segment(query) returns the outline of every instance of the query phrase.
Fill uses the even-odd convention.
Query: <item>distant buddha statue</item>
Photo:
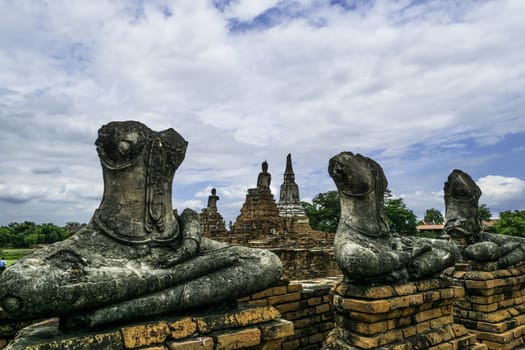
[[[100,128],[96,145],[103,171],[104,191],[101,203],[87,227],[68,239],[45,247],[19,260],[3,272],[0,278],[0,304],[9,320],[27,320],[59,316],[62,329],[90,327],[133,321],[162,314],[171,314],[186,309],[198,308],[235,300],[270,286],[279,278],[281,267],[279,259],[268,251],[219,243],[200,236],[199,215],[188,208],[178,217],[172,207],[172,182],[176,170],[184,159],[187,143],[174,129],[156,132],[136,121],[110,122]]]
[[[257,188],[260,189],[268,189],[270,188],[271,180],[271,175],[268,171],[268,164],[265,160],[262,164],[262,172],[259,173],[257,181]]]
[[[208,202],[207,207],[208,210],[217,211],[217,202],[220,198],[216,194],[216,189],[212,187],[211,194],[208,198]]]

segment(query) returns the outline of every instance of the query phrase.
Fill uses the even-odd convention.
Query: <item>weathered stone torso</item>
[[[199,215],[186,208],[179,217],[174,214],[171,202],[171,185],[175,171],[184,158],[187,143],[173,128],[160,132],[153,131],[141,123],[129,121],[109,123],[101,128],[96,143],[104,174],[104,196],[89,225],[67,240],[46,247],[20,260],[5,271],[0,278],[0,303],[6,314],[1,315],[0,322],[58,316],[62,327],[68,329],[96,327],[113,323],[121,323],[182,310],[222,303],[265,288],[275,282],[280,276],[281,264],[277,257],[268,251],[228,245],[206,239],[201,240]]]
[[[374,284],[400,282],[418,279],[438,274],[447,267],[453,265],[460,256],[458,248],[452,243],[443,241],[422,239],[411,237],[401,237],[390,232],[384,212],[383,198],[387,185],[387,180],[379,164],[369,158],[349,152],[343,152],[329,160],[329,172],[335,183],[339,192],[341,203],[341,216],[334,242],[335,257],[347,280],[355,283]]]

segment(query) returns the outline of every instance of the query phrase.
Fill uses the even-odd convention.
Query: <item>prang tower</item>
[[[299,233],[312,231],[305,211],[300,202],[299,191],[298,185],[295,181],[295,176],[292,165],[291,154],[287,154],[286,165],[284,176],[284,180],[280,188],[280,194],[279,201],[277,205],[279,212],[279,216],[281,216],[285,224],[286,231],[289,232]]]

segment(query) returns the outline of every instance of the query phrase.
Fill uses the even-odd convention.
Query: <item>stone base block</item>
[[[455,322],[463,325],[476,335],[480,342],[487,345],[489,349],[500,349],[507,350],[525,347],[525,266],[520,266],[513,268],[490,271],[483,271],[473,270],[463,266],[446,272],[452,279],[454,284],[464,287],[465,293],[456,300],[454,310]]]
[[[331,296],[333,305],[336,311],[335,322],[336,327],[329,335],[323,348],[334,350],[347,350],[378,349],[403,350],[430,349],[440,350],[473,349],[486,349],[485,345],[477,344],[476,335],[469,333],[463,325],[454,324],[453,311],[453,303],[455,299],[463,294],[463,288],[451,285],[447,279],[436,278],[398,285],[368,286],[357,286],[342,282],[333,289]]]
[[[17,332],[22,329],[36,322],[35,321],[23,322],[9,322],[0,318],[0,349],[4,348],[14,337]],[[1,315],[1,310],[0,313]]]
[[[267,350],[278,349],[285,338],[293,334],[293,323],[280,318],[280,313],[274,308],[270,306],[240,306],[234,309],[222,310],[210,310],[197,314],[188,314],[178,317],[168,317],[158,320],[123,326],[102,331],[80,332],[74,332],[63,333],[58,330],[58,319],[52,319],[29,326],[20,331],[13,342],[7,346],[4,350],[17,350],[92,349],[108,350],[119,349],[180,350],[200,349],[204,350],[249,349],[263,349]]]

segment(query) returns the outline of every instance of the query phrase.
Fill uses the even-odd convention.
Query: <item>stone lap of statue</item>
[[[341,206],[341,217],[334,241],[335,257],[348,282],[360,284],[375,284],[404,282],[432,276],[453,265],[460,257],[459,250],[455,244],[445,241],[393,235],[390,231],[384,213],[384,194],[387,187],[387,181],[382,169],[376,162],[369,158],[349,152],[343,152],[330,159],[328,170],[336,185],[340,196]]]
[[[447,234],[456,239],[463,240],[466,246],[463,252],[464,258],[476,262],[476,269],[492,269],[509,267],[525,259],[525,238],[492,234],[482,231],[482,225],[478,211],[478,202],[481,195],[481,190],[469,175],[461,170],[455,169],[450,173],[444,186],[445,212],[445,222],[444,229]]]
[[[279,279],[282,264],[274,254],[264,250],[228,245],[200,237],[199,216],[187,208],[178,218],[172,209],[171,199],[173,175],[184,158],[187,143],[173,128],[157,133],[138,122],[110,122],[101,128],[96,143],[103,170],[104,192],[102,201],[88,226],[67,240],[45,247],[18,261],[6,270],[0,278],[0,304],[7,315],[4,321],[20,320],[59,316],[62,328],[93,327],[114,323],[121,323],[192,308],[214,305],[230,301],[266,288]]]

